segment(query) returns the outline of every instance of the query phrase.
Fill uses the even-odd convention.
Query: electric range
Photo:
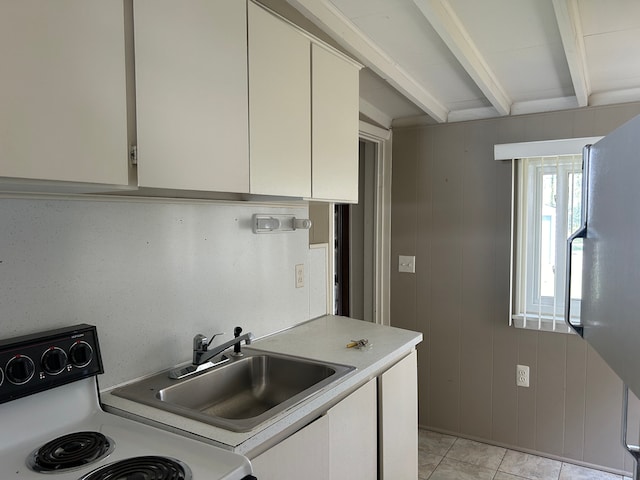
[[[104,373],[95,326],[84,324],[0,341],[0,480],[256,480],[251,474],[251,465],[245,457],[199,441],[105,412],[100,405],[96,375]]]

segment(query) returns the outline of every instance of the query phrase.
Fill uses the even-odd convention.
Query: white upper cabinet
[[[62,0],[51,1],[20,0],[1,2],[0,7],[0,177],[126,185],[128,181],[128,159],[124,21],[123,2],[110,1]]]
[[[237,0],[134,0],[134,11],[137,136],[138,154],[138,184],[142,187],[249,193],[249,155],[248,130],[246,2]]]
[[[327,200],[351,203],[358,203],[358,151],[359,129],[359,68],[351,63],[315,43],[311,49],[312,57],[312,135],[313,139],[312,158],[312,198],[316,200]]]
[[[251,193],[302,197],[323,200],[358,203],[358,133],[359,105],[358,84],[359,66],[353,62],[321,45],[295,27],[253,3],[249,3],[249,93]]]
[[[2,63],[0,104],[0,190],[21,190],[23,185],[39,185],[59,192],[99,191],[147,188],[149,194],[163,194],[168,190],[181,190],[180,196],[199,198],[213,192],[291,197],[357,203],[358,177],[358,65],[265,8],[244,0],[137,0],[133,2],[85,0],[8,0],[0,3],[0,59]],[[137,145],[137,167],[130,165],[129,145]]]
[[[251,161],[251,193],[300,197],[311,197],[311,159],[310,40],[300,32],[250,1],[248,7],[249,43],[249,102]]]

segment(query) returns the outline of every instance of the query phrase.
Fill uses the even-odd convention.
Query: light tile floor
[[[628,477],[625,477],[520,452],[421,429],[419,433],[419,480],[430,480],[632,480]]]

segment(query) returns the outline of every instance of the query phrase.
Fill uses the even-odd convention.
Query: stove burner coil
[[[80,480],[188,480],[192,480],[192,473],[188,466],[178,460],[167,457],[151,456],[140,456],[126,459],[106,465],[82,477]]]
[[[61,436],[46,443],[30,455],[27,462],[29,467],[34,471],[42,473],[65,471],[82,467],[102,459],[113,451],[115,444],[113,440],[98,432],[84,431]]]

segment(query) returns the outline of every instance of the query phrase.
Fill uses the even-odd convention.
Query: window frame
[[[582,172],[582,155],[575,154],[553,156],[521,158],[513,162],[512,229],[511,294],[510,325],[522,328],[569,333],[573,332],[564,319],[564,306],[566,250],[566,240],[575,228],[571,214],[576,196],[573,190],[576,185],[574,174]],[[540,279],[541,275],[543,198],[544,180],[545,175],[556,175],[554,196],[555,210],[555,225],[551,225],[553,233],[552,245],[555,259],[554,272],[553,296],[543,294]],[[574,298],[571,305],[572,317],[579,319],[580,299]]]

